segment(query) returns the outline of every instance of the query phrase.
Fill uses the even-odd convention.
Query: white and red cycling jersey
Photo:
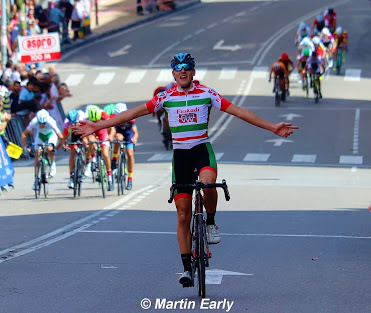
[[[335,41],[335,39],[333,35],[331,33],[329,36],[325,36],[322,34],[321,33],[320,38],[321,40],[324,45],[327,46],[331,43],[333,44]]]
[[[331,16],[328,11],[327,9],[324,13],[324,16],[325,26],[331,29],[336,27],[336,21],[337,15],[336,11],[333,11],[333,13]]]
[[[167,112],[169,124],[173,139],[173,149],[190,149],[199,144],[209,142],[208,129],[209,118],[211,107],[215,107],[223,112],[232,104],[214,90],[201,84],[196,84],[192,83],[192,88],[186,93],[180,89],[175,85],[171,88],[165,91],[158,93],[156,96],[146,103],[149,113],[153,113],[163,109]]]

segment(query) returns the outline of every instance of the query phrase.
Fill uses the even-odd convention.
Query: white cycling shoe
[[[207,240],[209,244],[218,244],[221,240],[220,234],[218,228],[215,224],[211,224],[213,225],[209,225],[206,227],[207,235]]]
[[[54,177],[56,174],[56,166],[55,162],[52,162],[50,167],[50,171],[49,175],[52,177]]]

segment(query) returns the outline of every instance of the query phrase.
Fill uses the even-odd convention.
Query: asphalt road
[[[33,174],[30,162],[17,162],[15,181],[16,189],[0,198],[0,312],[143,312],[141,301],[146,297],[153,305],[146,311],[201,312],[209,311],[224,312],[347,312],[361,313],[371,311],[370,282],[371,217],[367,209],[371,187],[369,130],[370,98],[368,90],[371,65],[366,60],[369,32],[369,1],[355,5],[350,1],[316,1],[243,1],[235,2],[209,1],[173,15],[138,27],[70,53],[56,66],[63,80],[68,83],[75,97],[64,101],[65,109],[79,108],[92,103],[101,104],[125,100],[131,107],[149,100],[155,87],[169,82],[169,59],[178,51],[191,51],[196,58],[198,78],[238,105],[246,107],[269,121],[290,120],[301,127],[287,142],[270,141],[277,139],[274,135],[217,112],[212,112],[210,130],[219,165],[219,177],[227,179],[232,199],[226,203],[220,194],[218,220],[223,242],[211,248],[213,255],[208,273],[207,293],[212,302],[202,304],[193,288],[182,289],[177,280],[182,269],[176,239],[176,216],[174,205],[166,204],[171,177],[171,152],[165,152],[153,116],[139,118],[140,144],[136,149],[137,162],[133,190],[119,198],[112,192],[103,201],[97,186],[86,180],[81,199],[74,199],[67,187],[67,155],[61,151],[58,156],[58,175],[53,179],[50,199],[34,200],[31,189]],[[338,10],[339,21],[350,33],[350,50],[342,75],[329,77],[323,81],[324,99],[318,104],[304,97],[294,77],[291,96],[282,107],[275,109],[266,70],[283,50],[294,56],[293,38],[300,20],[310,20],[330,4]]]

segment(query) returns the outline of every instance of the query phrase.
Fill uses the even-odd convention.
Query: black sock
[[[207,211],[207,216],[206,223],[207,227],[209,225],[211,225],[215,224],[215,213],[208,213]]]
[[[181,258],[183,263],[184,269],[184,271],[190,271],[190,273],[192,269],[191,264],[191,253],[186,253],[188,254],[181,254]]]

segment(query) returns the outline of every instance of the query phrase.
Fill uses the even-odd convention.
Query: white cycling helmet
[[[313,44],[320,44],[321,41],[319,37],[318,36],[314,36],[312,39]]]
[[[299,26],[299,30],[303,30],[307,28],[307,26],[305,22],[301,22]]]
[[[325,36],[330,36],[330,34],[331,34],[329,29],[330,28],[324,27],[321,32],[322,35]]]
[[[124,103],[118,103],[116,104],[115,113],[118,114],[119,114],[127,110],[127,105]]]
[[[50,116],[48,112],[44,109],[41,110],[37,112],[39,113],[36,114],[38,122],[38,123],[43,124],[45,124],[46,123],[49,116]]]

